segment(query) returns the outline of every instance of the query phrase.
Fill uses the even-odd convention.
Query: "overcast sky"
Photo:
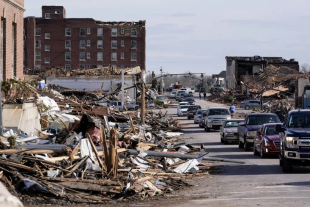
[[[310,62],[309,56],[310,44],[310,0],[304,0],[228,0],[121,0],[107,1],[103,0],[25,0],[25,16],[41,16],[41,5],[56,5],[66,7],[67,18],[92,18],[105,21],[131,21],[146,20],[147,37],[146,62],[146,70],[158,72],[161,65],[165,72],[171,73],[180,72],[203,72],[209,75],[226,70],[225,56],[273,56],[282,57],[286,59],[294,58],[301,64]]]

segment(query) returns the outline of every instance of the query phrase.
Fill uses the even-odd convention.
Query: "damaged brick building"
[[[250,57],[232,56],[226,56],[226,82],[227,88],[232,89],[237,89],[240,84],[242,74],[243,75],[250,75],[259,73],[259,72],[265,70],[263,69],[269,65],[273,65],[277,67],[288,67],[293,69],[297,71],[299,71],[299,65],[298,61],[295,61],[295,59],[286,60],[281,57],[266,57],[254,56]]]
[[[21,78],[23,75],[23,14],[25,10],[24,7],[24,0],[0,0],[0,14],[1,18],[0,33],[0,80],[10,79],[16,77]]]
[[[57,67],[64,68],[69,71],[75,69],[85,69],[98,68],[108,66],[123,68],[139,66],[145,70],[146,32],[145,27],[146,21],[130,22],[110,22],[98,21],[91,18],[66,18],[66,11],[64,7],[60,6],[42,6],[42,17],[28,17],[24,18],[25,40],[25,59],[24,64],[26,68],[33,69],[47,69]]]

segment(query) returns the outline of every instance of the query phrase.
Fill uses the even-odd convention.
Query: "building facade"
[[[0,14],[1,18],[0,31],[0,81],[16,77],[20,79],[23,75],[23,26],[24,20],[23,22],[24,4],[24,0],[0,0]]]
[[[98,68],[108,66],[123,68],[139,66],[145,70],[146,32],[145,27],[146,21],[130,22],[109,22],[99,21],[89,18],[66,18],[66,11],[64,7],[60,6],[42,6],[42,17],[38,18],[34,17],[28,17],[24,18],[25,37],[25,59],[24,64],[26,68],[33,69],[46,69],[58,67],[68,70]]]
[[[295,59],[286,60],[281,57],[266,57],[254,56],[250,57],[230,56],[226,56],[226,84],[229,89],[237,89],[240,84],[242,74],[243,75],[249,75],[256,74],[261,71],[266,67],[269,65],[273,65],[277,67],[289,67],[297,71],[299,71],[299,65],[298,61],[295,61]]]

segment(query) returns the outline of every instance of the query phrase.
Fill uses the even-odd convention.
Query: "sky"
[[[146,20],[147,35],[146,40],[146,71],[153,71],[158,74],[161,66],[166,73],[184,73],[189,71],[208,75],[220,73],[222,70],[226,70],[225,56],[252,56],[256,55],[263,56],[282,57],[286,59],[296,58],[300,65],[310,62],[309,56],[310,44],[310,0],[250,0],[133,0],[115,0],[111,1],[97,0],[25,0],[25,11],[24,16],[41,16],[41,5],[50,5],[65,6],[67,18],[92,18],[105,21],[131,21]]]

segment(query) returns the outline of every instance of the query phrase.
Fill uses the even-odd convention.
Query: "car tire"
[[[201,124],[199,122],[199,128],[203,128]]]
[[[239,138],[239,147],[241,150],[244,146],[244,145],[240,140]]]
[[[259,154],[256,149],[255,147],[255,143],[253,147],[253,152],[254,156],[260,155]]]
[[[188,120],[191,120],[189,119],[191,118],[187,117]]]
[[[209,129],[206,125],[205,130],[206,132],[210,132],[210,127]]]
[[[223,143],[226,144],[228,144],[227,140],[224,135],[223,139]]]
[[[246,151],[250,151],[250,147],[247,141],[245,139],[244,144],[244,150]]]
[[[282,168],[283,166],[283,160],[279,158],[279,164]]]
[[[282,169],[284,173],[288,173],[292,172],[292,165],[289,161],[284,158],[283,159],[283,164]]]
[[[260,149],[260,156],[261,158],[265,158],[266,156],[263,150],[263,146],[261,144]]]
[[[223,136],[221,136],[220,141],[221,139],[221,143],[224,143]]]
[[[247,105],[246,107],[245,105],[245,109],[248,110],[251,108]]]

